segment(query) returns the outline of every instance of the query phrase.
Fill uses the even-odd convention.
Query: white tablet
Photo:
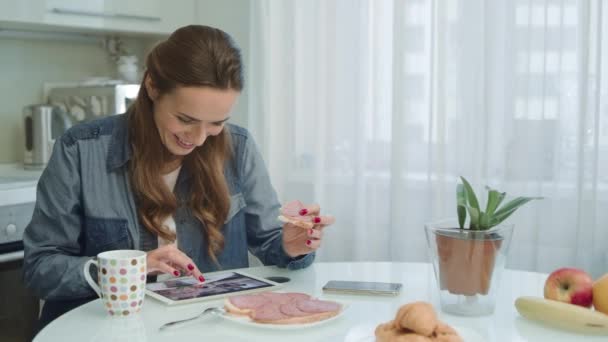
[[[232,295],[275,290],[281,287],[281,284],[241,272],[230,271],[224,272],[205,273],[205,282],[201,283],[191,277],[174,278],[159,282],[146,284],[146,293],[150,296],[168,305],[183,304],[216,299]]]

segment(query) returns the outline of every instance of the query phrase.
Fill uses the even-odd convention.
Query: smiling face
[[[171,92],[160,96],[156,95],[153,90],[149,93],[154,103],[154,119],[161,141],[170,153],[180,159],[192,152],[196,147],[202,146],[208,136],[215,136],[220,134],[227,121],[240,92],[230,89],[226,90],[207,87],[179,87]]]

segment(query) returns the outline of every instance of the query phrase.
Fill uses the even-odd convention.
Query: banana
[[[528,319],[541,322],[553,327],[586,334],[608,334],[608,315],[586,308],[572,304],[563,303],[558,301],[535,297],[518,297],[515,302],[515,306],[518,312],[524,317]]]

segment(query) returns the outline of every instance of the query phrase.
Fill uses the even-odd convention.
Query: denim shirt
[[[51,158],[38,183],[36,204],[32,219],[24,234],[24,278],[26,285],[40,298],[52,301],[72,300],[94,296],[94,292],[85,281],[83,270],[84,263],[101,252],[119,249],[132,249],[149,250],[157,248],[157,237],[148,232],[139,222],[134,197],[129,184],[128,167],[131,151],[128,141],[127,113],[77,125],[68,130],[55,144]],[[282,225],[277,219],[280,206],[263,161],[250,134],[243,128],[228,123],[225,127],[231,135],[234,155],[225,167],[225,175],[231,195],[229,215],[222,229],[226,245],[217,257],[220,268],[212,262],[206,253],[206,243],[201,224],[192,214],[189,208],[180,204],[174,215],[179,249],[191,258],[202,272],[248,267],[248,250],[265,264],[297,269],[309,266],[314,261],[314,253],[293,259],[284,252],[282,242]],[[174,192],[178,200],[189,198],[191,170],[181,168]]]

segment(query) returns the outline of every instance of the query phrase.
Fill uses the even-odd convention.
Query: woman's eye
[[[185,123],[190,123],[192,120],[186,118],[180,117],[179,116],[177,117],[180,122]]]
[[[214,122],[213,125],[219,127],[223,126],[224,122]]]

